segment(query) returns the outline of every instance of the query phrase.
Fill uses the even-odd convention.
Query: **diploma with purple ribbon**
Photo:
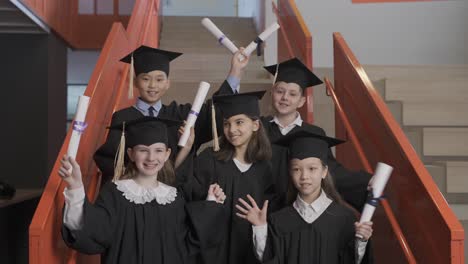
[[[231,51],[231,53],[236,53],[239,49],[234,45],[230,39],[226,37],[220,29],[208,18],[203,18],[201,24],[209,31],[214,35],[220,44],[221,44]]]
[[[381,198],[384,189],[394,168],[384,163],[378,162],[373,178],[373,181],[371,187],[371,191],[368,200],[365,205],[360,219],[360,223],[370,221]]]
[[[184,129],[184,132],[180,138],[178,144],[179,146],[183,147],[185,146],[190,135],[190,131],[191,127],[193,127],[197,119],[200,110],[205,100],[207,95],[210,88],[210,84],[202,81],[199,85],[199,89],[198,90],[192,106],[191,110],[188,115]]]
[[[76,157],[82,133],[84,132],[87,126],[85,119],[89,103],[90,98],[87,96],[80,96],[78,102],[77,109],[74,121],[72,125],[72,133],[69,144],[68,148],[67,155],[72,157],[76,160]]]

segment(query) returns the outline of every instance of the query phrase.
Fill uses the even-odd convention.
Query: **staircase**
[[[0,0],[0,33],[7,34],[13,33],[30,34],[40,34],[49,33],[50,31],[49,27],[44,23],[20,1],[16,0]]]
[[[232,55],[229,51],[218,43],[214,36],[201,25],[202,17],[177,17],[165,16],[163,20],[163,30],[161,36],[160,48],[184,53],[182,56],[172,62],[170,75],[171,86],[164,98],[165,103],[175,100],[180,103],[192,103],[198,88],[199,82],[203,81],[211,83],[210,95],[215,92],[226,78],[229,72]],[[252,18],[224,17],[209,17],[237,47],[247,46],[257,35]],[[257,57],[256,54],[252,54],[248,65],[244,72],[241,84],[241,92],[265,90],[270,88],[272,82],[267,72],[262,68],[264,65],[263,56]],[[266,95],[262,101],[261,107],[263,113],[269,112],[270,96]]]
[[[466,230],[468,230],[468,91],[468,66],[364,66],[365,70],[397,121],[400,125],[437,185]],[[334,135],[334,115],[333,102],[324,93],[324,87],[317,87],[314,91],[314,114],[317,124],[323,127],[329,135]],[[319,76],[326,76],[333,80],[332,69],[320,68],[315,70]],[[465,243],[465,253],[468,253],[468,243]],[[465,240],[467,235],[465,230]]]

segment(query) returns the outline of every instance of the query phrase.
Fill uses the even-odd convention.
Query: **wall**
[[[53,35],[34,34],[30,35],[16,34],[0,34],[0,54],[2,61],[0,68],[2,75],[2,102],[0,106],[0,112],[4,113],[1,137],[4,139],[1,152],[2,162],[2,174],[1,178],[19,188],[36,188],[43,187],[47,180],[49,172],[65,135],[66,112],[66,48],[63,42]]]
[[[468,41],[468,1],[460,0],[401,3],[351,4],[351,0],[332,1],[328,0],[296,0],[297,5],[305,20],[313,37],[314,67],[332,67],[332,32],[341,32],[362,64],[400,65],[417,64],[468,64],[468,49],[466,45]]]
[[[163,14],[166,16],[237,16],[237,0],[174,0],[161,0],[163,4]]]

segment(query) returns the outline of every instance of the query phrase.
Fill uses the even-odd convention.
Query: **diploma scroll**
[[[234,45],[230,39],[226,37],[220,29],[208,18],[203,18],[201,24],[209,31],[215,36],[219,43],[226,47],[228,49],[234,54],[238,51],[238,48]]]
[[[259,35],[256,40],[252,41],[244,50],[244,54],[248,56],[257,48],[257,46],[261,44],[261,42],[263,42],[272,34],[281,27],[279,25],[277,22],[274,22]],[[246,58],[243,56],[239,57],[240,61],[244,60]]]
[[[88,109],[90,97],[86,96],[80,96],[78,101],[77,108],[74,121],[72,125],[72,134],[70,139],[68,148],[67,155],[76,159],[77,154],[81,136],[87,127],[87,123],[85,121],[86,114]]]
[[[180,138],[178,144],[178,146],[184,147],[185,146],[190,135],[191,126],[192,127],[193,127],[195,123],[199,113],[204,101],[205,101],[207,94],[210,88],[210,84],[202,81],[199,85],[199,89],[198,90],[191,109],[187,118],[186,123],[184,128],[184,132]]]
[[[365,205],[360,219],[360,223],[369,221],[371,220],[382,194],[385,187],[394,168],[384,163],[379,162],[376,169],[373,177],[372,190],[372,197],[367,201]],[[358,235],[355,236],[362,238]]]

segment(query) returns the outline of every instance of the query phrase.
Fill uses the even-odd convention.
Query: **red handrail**
[[[304,21],[293,0],[278,0],[278,8],[274,2],[272,2],[272,7],[277,19],[278,23],[280,26],[280,33],[278,39],[278,61],[282,61],[291,58],[296,57],[300,59],[308,68],[312,70],[312,37]],[[306,102],[299,112],[300,112],[303,119],[310,123],[313,123],[313,93],[312,89],[306,89],[305,98],[306,96]],[[282,48],[284,44],[287,48]],[[294,47],[291,43],[295,43]]]
[[[349,121],[334,91],[333,86],[327,77],[323,78],[325,80],[327,95],[331,96],[335,105],[335,110],[338,114],[351,140],[350,140],[355,148],[357,153],[360,160],[364,166],[365,170],[370,173],[374,172],[368,160],[365,156],[364,152],[360,143],[359,142],[355,133],[351,126]],[[394,233],[398,239],[399,244],[405,256],[408,263],[417,263],[407,241],[390,206],[384,197],[381,201],[382,206],[389,221],[392,229]]]
[[[463,228],[444,198],[400,127],[381,98],[358,61],[340,34],[334,32],[334,61],[335,87],[334,91],[349,122],[347,122],[358,138],[363,153],[370,163],[385,162],[394,166],[394,170],[386,189],[387,201],[400,225],[401,229],[416,260],[421,263],[464,263],[463,247],[464,243],[464,233]],[[361,162],[355,154],[356,150],[353,145],[343,144],[337,150],[337,158],[347,167],[356,168]],[[380,230],[374,233],[374,239],[381,244],[376,246],[377,255],[387,256],[392,248],[384,246],[390,238],[379,235],[386,230]],[[350,132],[342,120],[336,119],[336,137],[343,137]],[[386,257],[379,261],[393,263]]]

